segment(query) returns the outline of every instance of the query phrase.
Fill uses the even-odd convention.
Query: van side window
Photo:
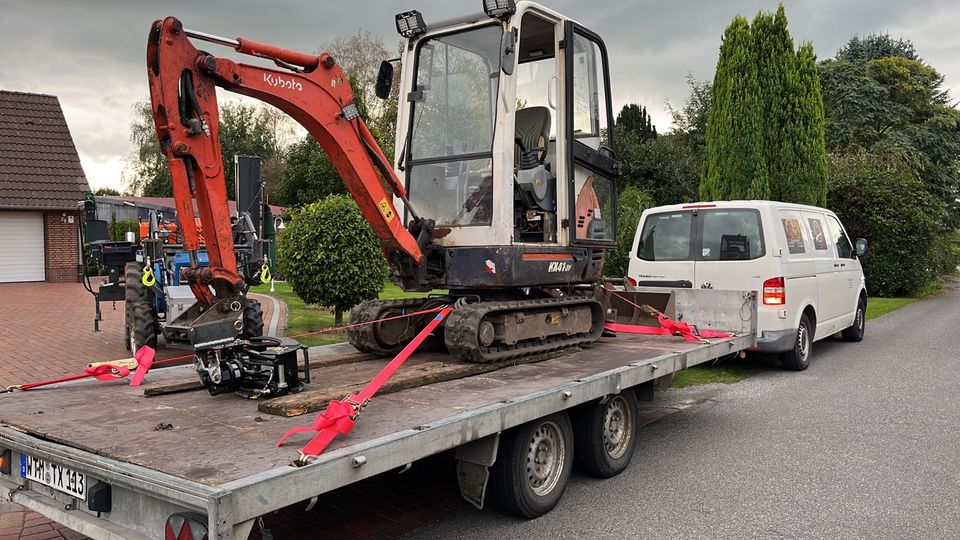
[[[828,249],[827,238],[821,220],[817,218],[808,218],[808,222],[810,233],[814,243],[814,248],[819,251],[824,251]]]
[[[800,220],[796,218],[781,218],[781,220],[787,241],[787,246],[790,254],[800,254],[805,253],[805,246],[801,227]]]
[[[720,260],[751,260],[759,258],[765,254],[765,250],[759,212],[755,210],[708,210],[701,213],[702,240],[697,260],[715,261]]]
[[[648,216],[644,223],[638,248],[637,256],[642,260],[651,261],[678,261],[690,259],[690,248],[692,241],[692,227],[693,221],[691,212],[653,214]]]
[[[855,256],[850,242],[839,222],[835,217],[827,215],[829,229],[832,236],[836,241],[837,252],[839,258],[845,258],[854,259]]]

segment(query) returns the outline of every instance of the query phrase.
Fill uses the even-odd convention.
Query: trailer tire
[[[128,315],[127,324],[127,347],[134,353],[145,345],[155,349],[157,348],[157,336],[158,320],[157,315],[152,306],[146,302],[127,302]]]
[[[534,518],[549,512],[559,502],[571,474],[574,450],[573,430],[569,417],[564,411],[553,415],[529,422],[504,433],[499,446],[497,459],[492,468],[494,498],[505,511],[521,517]]]
[[[248,298],[244,299],[243,329],[242,338],[247,339],[263,336],[264,324],[262,307],[259,301]]]
[[[788,370],[799,371],[809,368],[810,358],[812,354],[813,335],[813,331],[807,315],[803,314],[801,317],[796,339],[792,349],[781,354],[780,361],[783,368]]]
[[[632,388],[612,396],[608,400],[595,402],[576,412],[573,419],[575,439],[575,466],[581,471],[589,475],[600,478],[614,477],[624,471],[630,463],[637,444],[637,399]]]

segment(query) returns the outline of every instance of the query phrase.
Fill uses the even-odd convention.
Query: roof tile
[[[0,90],[0,209],[18,208],[29,209],[74,209],[86,191],[90,190],[68,127],[58,100],[55,96]]]

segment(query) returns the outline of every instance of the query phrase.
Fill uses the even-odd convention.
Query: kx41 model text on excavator
[[[195,336],[198,370],[209,384],[224,384],[245,353],[235,343],[245,287],[234,257],[218,134],[217,87],[262,100],[282,110],[307,129],[326,152],[379,239],[399,284],[407,291],[449,290],[447,297],[365,302],[351,311],[351,323],[386,321],[354,327],[348,334],[350,343],[362,351],[387,355],[400,350],[433,316],[394,317],[454,302],[458,305],[432,340],[460,360],[489,362],[593,342],[603,332],[604,309],[592,290],[602,270],[604,250],[615,243],[616,185],[620,170],[614,151],[607,53],[601,37],[552,10],[530,2],[484,0],[484,13],[427,25],[417,10],[396,15],[397,31],[407,40],[400,59],[396,162],[390,164],[359,114],[348,78],[330,54],[310,55],[242,38],[229,39],[187,29],[176,18],[155,21],[149,34],[147,60],[153,114],[161,146],[169,161],[178,211],[191,216],[195,197],[207,245],[209,266],[187,269],[183,274],[199,301],[204,331]],[[231,47],[237,52],[274,61],[277,69],[243,64],[196,49],[190,38]],[[199,248],[194,220],[182,220],[183,248],[193,254]],[[383,62],[376,94],[386,100],[394,77],[392,62]]]

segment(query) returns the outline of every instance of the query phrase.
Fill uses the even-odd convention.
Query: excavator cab
[[[607,54],[601,37],[562,15],[535,3],[495,0],[484,2],[484,13],[427,25],[418,11],[397,14],[397,30],[408,40],[401,57],[400,95],[395,166],[405,184],[410,201],[421,217],[435,221],[434,248],[426,252],[430,286],[453,288],[484,288],[560,286],[597,281],[602,267],[602,250],[613,245],[615,237],[616,180],[621,168],[615,156]]]

